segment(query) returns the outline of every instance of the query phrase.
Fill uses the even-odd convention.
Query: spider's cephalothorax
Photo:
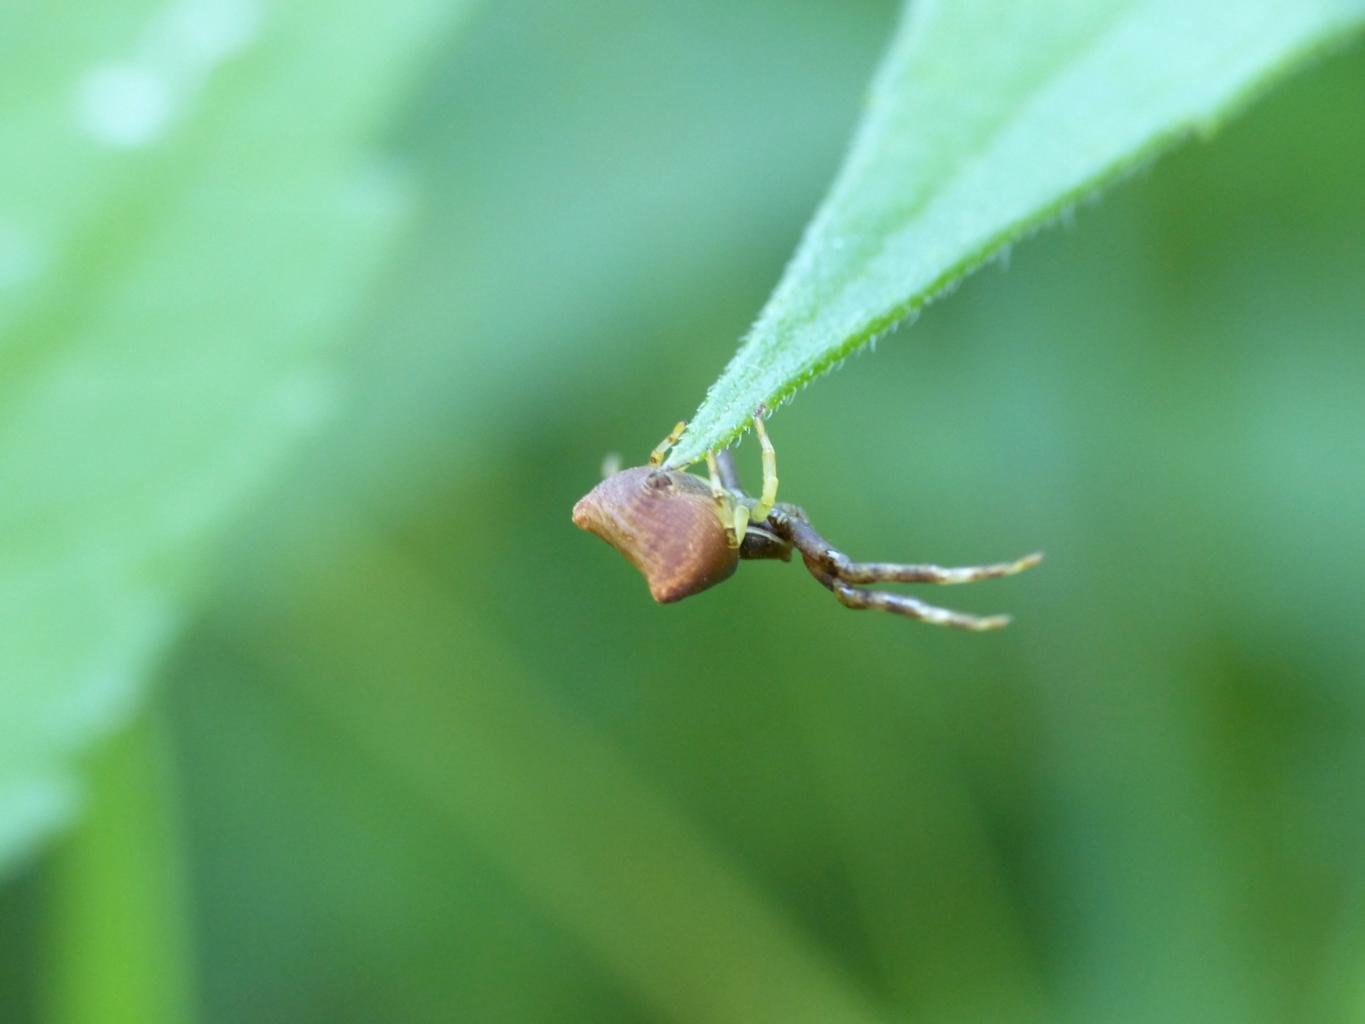
[[[1011,562],[958,568],[921,564],[857,563],[830,545],[814,530],[799,507],[775,501],[778,485],[774,451],[762,423],[766,410],[760,406],[753,421],[763,452],[764,486],[758,500],[744,493],[729,451],[709,456],[710,484],[684,471],[661,468],[665,453],[679,438],[685,425],[681,422],[651,455],[648,465],[612,473],[575,505],[573,523],[605,539],[643,573],[656,602],[674,602],[708,588],[732,576],[740,559],[789,559],[795,547],[810,573],[848,608],[885,610],[935,624],[976,631],[1000,628],[1010,620],[1002,615],[980,617],[933,606],[904,594],[868,589],[859,584],[893,582],[954,584],[1013,575],[1041,562],[1041,552]]]

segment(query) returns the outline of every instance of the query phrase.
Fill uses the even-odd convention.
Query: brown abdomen
[[[738,563],[739,551],[729,546],[707,483],[685,472],[660,470],[645,466],[624,470],[601,482],[573,508],[573,523],[603,538],[625,556],[645,577],[653,598],[660,603],[673,602],[701,591],[732,576]]]

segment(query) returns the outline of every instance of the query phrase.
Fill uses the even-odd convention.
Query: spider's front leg
[[[661,466],[668,452],[680,439],[687,426],[686,421],[679,421],[665,439],[653,449],[648,459],[648,465],[654,467]]]
[[[888,611],[932,624],[970,631],[988,631],[1002,628],[1011,622],[1009,615],[977,616],[929,604],[906,595],[851,586],[836,577],[825,583],[844,606],[853,609],[872,609]]]
[[[996,630],[1010,623],[1009,616],[976,616],[939,607],[902,594],[867,589],[856,584],[888,582],[918,582],[942,584],[956,584],[1011,575],[1040,564],[1042,553],[1034,553],[1012,562],[977,566],[948,568],[927,564],[871,563],[854,562],[824,539],[797,510],[778,505],[768,517],[769,524],[778,535],[792,543],[801,553],[809,571],[847,607],[888,611],[933,624],[974,631]]]
[[[869,562],[854,562],[841,552],[831,548],[826,551],[826,560],[837,577],[846,583],[855,584],[891,582],[928,583],[943,585],[954,585],[1015,575],[1041,563],[1043,556],[1041,552],[1034,552],[1011,562],[959,567],[944,567],[932,564],[912,564]]]

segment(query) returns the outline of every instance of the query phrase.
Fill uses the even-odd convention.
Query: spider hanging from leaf
[[[931,605],[904,594],[866,588],[863,584],[896,583],[958,584],[1013,575],[1039,564],[1043,555],[1036,552],[1012,562],[966,567],[853,561],[827,542],[811,525],[802,508],[777,501],[776,455],[762,422],[767,410],[760,404],[752,420],[762,449],[763,487],[757,500],[744,492],[729,449],[707,455],[710,483],[685,471],[663,469],[664,457],[686,428],[682,421],[651,454],[648,464],[611,473],[573,508],[573,523],[603,538],[625,556],[645,577],[656,602],[675,602],[730,578],[741,559],[789,561],[795,547],[809,572],[847,608],[884,610],[937,625],[974,631],[999,629],[1010,621],[1007,615],[976,616]]]

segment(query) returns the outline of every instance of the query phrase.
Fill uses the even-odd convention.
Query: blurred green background
[[[702,397],[770,289],[837,164],[895,11],[892,2],[490,3],[426,40],[373,146],[407,213],[334,338],[345,397],[233,521],[140,714],[87,760],[91,792],[80,824],[11,871],[0,891],[0,1021],[1365,1021],[1365,118],[1365,52],[1359,45],[1296,77],[1209,143],[1192,144],[1079,210],[772,417],[784,495],[855,556],[969,563],[1047,549],[1040,571],[947,594],[947,604],[1017,616],[1004,634],[974,637],[842,609],[797,566],[747,563],[728,585],[677,606],[655,607],[633,569],[568,519],[611,449],[635,462]],[[321,255],[305,233],[255,270],[286,285]],[[218,311],[187,304],[177,330],[188,339]],[[367,33],[363,17],[328,31]],[[739,460],[757,478],[752,441]]]

